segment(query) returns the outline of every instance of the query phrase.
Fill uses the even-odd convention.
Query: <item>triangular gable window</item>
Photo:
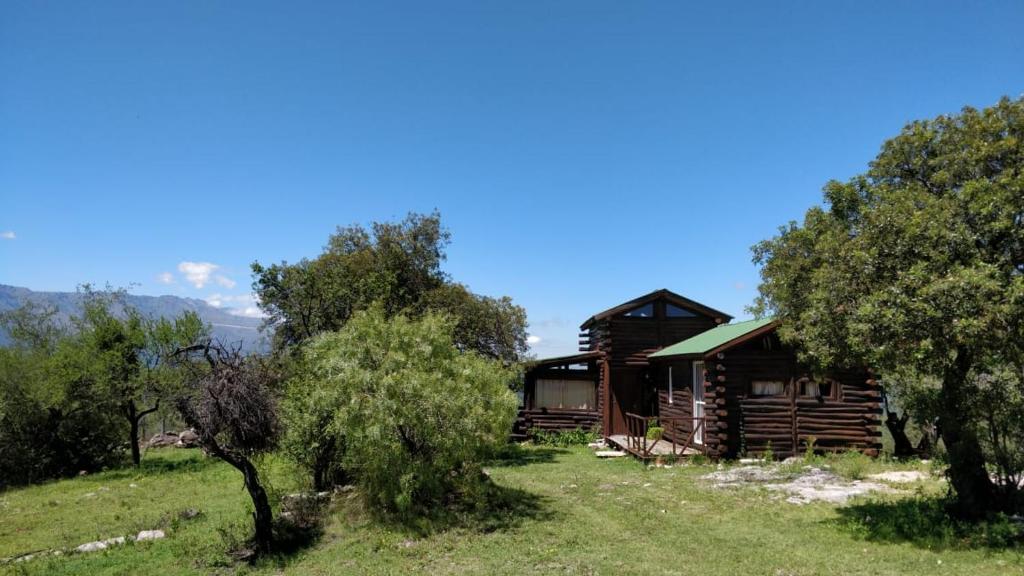
[[[666,317],[671,318],[690,318],[698,316],[690,311],[669,303],[670,304],[666,304]]]
[[[653,303],[647,303],[624,313],[623,316],[629,318],[653,318],[654,314],[654,310]]]

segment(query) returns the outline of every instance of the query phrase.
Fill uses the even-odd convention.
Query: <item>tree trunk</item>
[[[242,471],[246,488],[254,504],[255,543],[258,551],[262,553],[268,552],[271,548],[273,540],[272,523],[273,523],[272,512],[267,494],[260,482],[257,469],[248,459],[241,459],[237,467]]]
[[[994,487],[985,467],[985,462],[978,439],[965,423],[969,413],[971,400],[967,379],[969,375],[970,361],[962,351],[958,355],[954,365],[945,375],[942,385],[941,416],[940,420],[941,436],[947,450],[949,462],[948,476],[956,496],[954,514],[965,519],[978,519],[995,508]]]
[[[886,411],[886,424],[894,442],[894,455],[898,458],[904,458],[914,456],[916,452],[905,431],[906,424],[908,419],[906,414],[902,417],[898,417],[895,412]]]
[[[141,455],[139,445],[139,417],[134,402],[130,401],[126,407],[126,417],[130,426],[130,446],[132,462],[134,466],[138,467],[141,462]]]

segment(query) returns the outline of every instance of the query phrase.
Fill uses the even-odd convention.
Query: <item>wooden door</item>
[[[638,372],[634,370],[616,370],[611,373],[612,419],[612,429],[611,434],[627,434],[627,428],[625,420],[625,413],[642,414],[643,406],[643,392]]]

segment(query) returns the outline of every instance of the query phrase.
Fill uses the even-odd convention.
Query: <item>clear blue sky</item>
[[[527,308],[538,355],[572,351],[578,324],[590,314],[662,286],[740,317],[759,280],[748,248],[819,201],[822,183],[861,172],[883,142],[910,120],[994,103],[1000,96],[1024,92],[1024,2],[630,2],[616,0],[312,3],[188,1],[160,2],[28,2],[0,3],[0,282],[44,290],[73,290],[78,283],[139,284],[135,293],[190,295],[242,310],[249,288],[248,264],[317,255],[334,226],[400,218],[407,212],[438,209],[454,235],[446,270],[478,292],[509,295]]]

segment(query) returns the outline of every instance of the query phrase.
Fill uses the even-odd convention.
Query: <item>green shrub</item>
[[[473,504],[486,491],[480,463],[507,441],[518,403],[509,386],[516,373],[498,361],[488,360],[475,353],[460,351],[453,343],[451,321],[431,313],[416,321],[400,316],[388,319],[378,307],[355,314],[342,330],[316,337],[305,349],[286,412],[289,426],[297,423],[299,429],[288,443],[293,457],[300,456],[300,438],[344,438],[343,447],[331,460],[355,480],[373,510],[405,516],[425,515],[455,503]],[[313,400],[298,400],[303,388]],[[314,461],[317,455],[307,454],[306,461]]]
[[[664,429],[659,426],[649,426],[646,433],[646,438],[649,440],[659,440],[663,437]]]
[[[871,464],[871,460],[868,456],[856,451],[849,451],[830,458],[830,463],[834,471],[842,477],[853,480],[859,480],[865,477]]]
[[[566,447],[580,445],[585,445],[596,441],[599,436],[596,431],[590,430],[585,430],[578,427],[572,430],[546,430],[538,428],[534,428],[530,430],[530,437],[535,444],[542,445],[560,447]]]

